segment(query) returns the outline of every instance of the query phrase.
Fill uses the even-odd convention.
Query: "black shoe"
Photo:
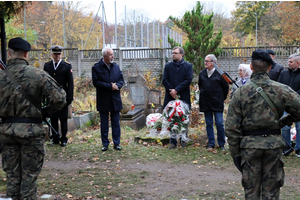
[[[295,155],[298,157],[300,157],[300,149],[299,149],[295,151]]]
[[[286,156],[290,155],[293,151],[294,149],[288,146],[286,146],[285,148],[284,146],[283,155]]]
[[[209,146],[205,149],[208,151],[213,151],[214,149],[214,147],[213,146]]]
[[[62,142],[64,143],[61,143],[62,148],[63,147],[67,146],[67,142]]]
[[[120,150],[121,150],[121,147],[118,145],[117,145],[113,147],[115,148],[113,149]]]
[[[185,142],[183,142],[179,145],[183,148],[186,148],[187,147]]]
[[[108,146],[103,146],[101,150],[103,151],[107,151],[108,150]]]

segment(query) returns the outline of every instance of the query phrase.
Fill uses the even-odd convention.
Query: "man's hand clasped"
[[[112,90],[119,90],[118,85],[117,87],[116,83],[111,83],[112,85]]]
[[[177,91],[174,89],[170,89],[170,94],[174,100],[175,99],[177,98]]]

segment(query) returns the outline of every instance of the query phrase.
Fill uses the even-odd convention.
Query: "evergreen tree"
[[[212,20],[214,14],[208,15],[203,13],[203,5],[200,4],[200,2],[197,2],[196,8],[193,8],[192,12],[188,11],[186,12],[181,20],[177,18],[170,16],[169,19],[173,21],[175,25],[182,29],[183,31],[187,33],[188,41],[182,46],[185,51],[185,60],[193,64],[193,69],[196,74],[199,74],[204,67],[204,60],[206,55],[210,54],[214,54],[216,57],[220,55],[222,49],[219,47],[222,37],[222,33],[221,28],[218,33],[214,33],[213,29],[214,27]],[[168,37],[168,40],[172,47],[180,45]]]

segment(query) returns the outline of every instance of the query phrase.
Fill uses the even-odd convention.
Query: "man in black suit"
[[[162,82],[165,87],[165,98],[163,108],[167,105],[169,101],[174,100],[178,97],[189,105],[189,109],[191,107],[190,96],[190,85],[192,81],[193,77],[193,69],[192,64],[185,61],[183,57],[184,55],[184,51],[182,47],[175,46],[172,51],[173,62],[170,62],[165,65]],[[177,144],[177,139],[170,137],[170,149],[175,148]],[[182,140],[180,145],[185,148],[185,144]]]
[[[108,150],[109,142],[108,136],[109,128],[109,113],[111,118],[112,136],[113,141],[114,145],[114,149],[121,150],[120,143],[120,136],[121,134],[119,118],[120,120],[120,110],[122,110],[122,104],[120,92],[124,82],[122,72],[117,64],[113,62],[114,55],[112,49],[105,47],[102,51],[103,58],[97,63],[92,67],[92,78],[93,84],[96,88],[96,95],[97,109],[100,113],[101,125],[101,137],[103,146],[102,151]]]
[[[55,45],[50,48],[52,52],[52,56],[53,60],[48,62],[44,64],[44,70],[52,77],[62,86],[65,91],[67,95],[67,105],[61,110],[50,116],[50,119],[53,127],[58,133],[58,119],[60,120],[61,128],[61,136],[59,139],[59,136],[53,137],[52,144],[59,144],[59,140],[61,142],[61,146],[65,147],[67,144],[68,138],[66,137],[68,129],[68,107],[71,103],[73,101],[74,85],[73,79],[72,68],[71,64],[62,59],[61,60],[63,47],[56,45]]]

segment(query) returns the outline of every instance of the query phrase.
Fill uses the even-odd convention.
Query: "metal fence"
[[[155,70],[159,73],[167,62],[172,60],[172,48],[145,48],[123,48],[113,49],[115,62],[125,69],[134,69],[138,73],[143,73],[148,70]],[[257,49],[263,49],[265,50],[270,49],[274,51],[275,55],[275,62],[287,67],[288,56],[294,53],[299,53],[299,47],[294,45],[286,45],[284,46],[272,46],[250,47],[223,47],[221,53],[218,57],[218,63],[221,69],[233,76],[237,76],[237,71],[239,64],[251,62],[251,56],[253,51]],[[67,48],[63,50],[63,58],[65,58],[73,65],[75,74],[82,74],[80,73],[90,74],[89,70],[94,63],[101,59],[102,55],[102,49],[84,50],[80,50],[76,48]],[[36,66],[43,66],[45,62],[51,60],[51,51],[44,49],[33,49],[29,55],[30,63]]]
[[[251,57],[253,51],[260,49],[266,50],[269,49],[273,50],[276,56],[280,57],[282,56],[286,57],[294,53],[299,53],[299,46],[293,45],[287,45],[285,46],[272,46],[250,47],[223,47],[221,53],[218,57],[218,59],[227,58],[242,58],[246,57],[247,58]],[[123,59],[138,59],[157,58],[161,58],[163,54],[162,52],[165,51],[164,53],[165,57],[172,58],[172,48],[121,48],[119,49],[113,49],[115,59],[118,59],[120,55],[118,51],[122,51],[122,55]],[[93,49],[91,50],[80,50],[81,54],[81,58],[86,59],[93,59],[97,58],[97,59],[102,57],[102,49]],[[51,58],[51,51],[44,49],[34,49],[30,51],[29,58]],[[64,57],[69,57],[76,58],[78,55],[79,48],[65,48],[63,52]]]
[[[222,58],[239,57],[251,57],[253,51],[257,50],[258,49],[266,50],[270,49],[274,51],[276,57],[277,56],[288,56],[294,53],[298,53],[299,51],[299,46],[293,45],[287,45],[285,46],[270,46],[252,47],[226,47],[222,48],[222,51],[220,56],[218,57]]]

